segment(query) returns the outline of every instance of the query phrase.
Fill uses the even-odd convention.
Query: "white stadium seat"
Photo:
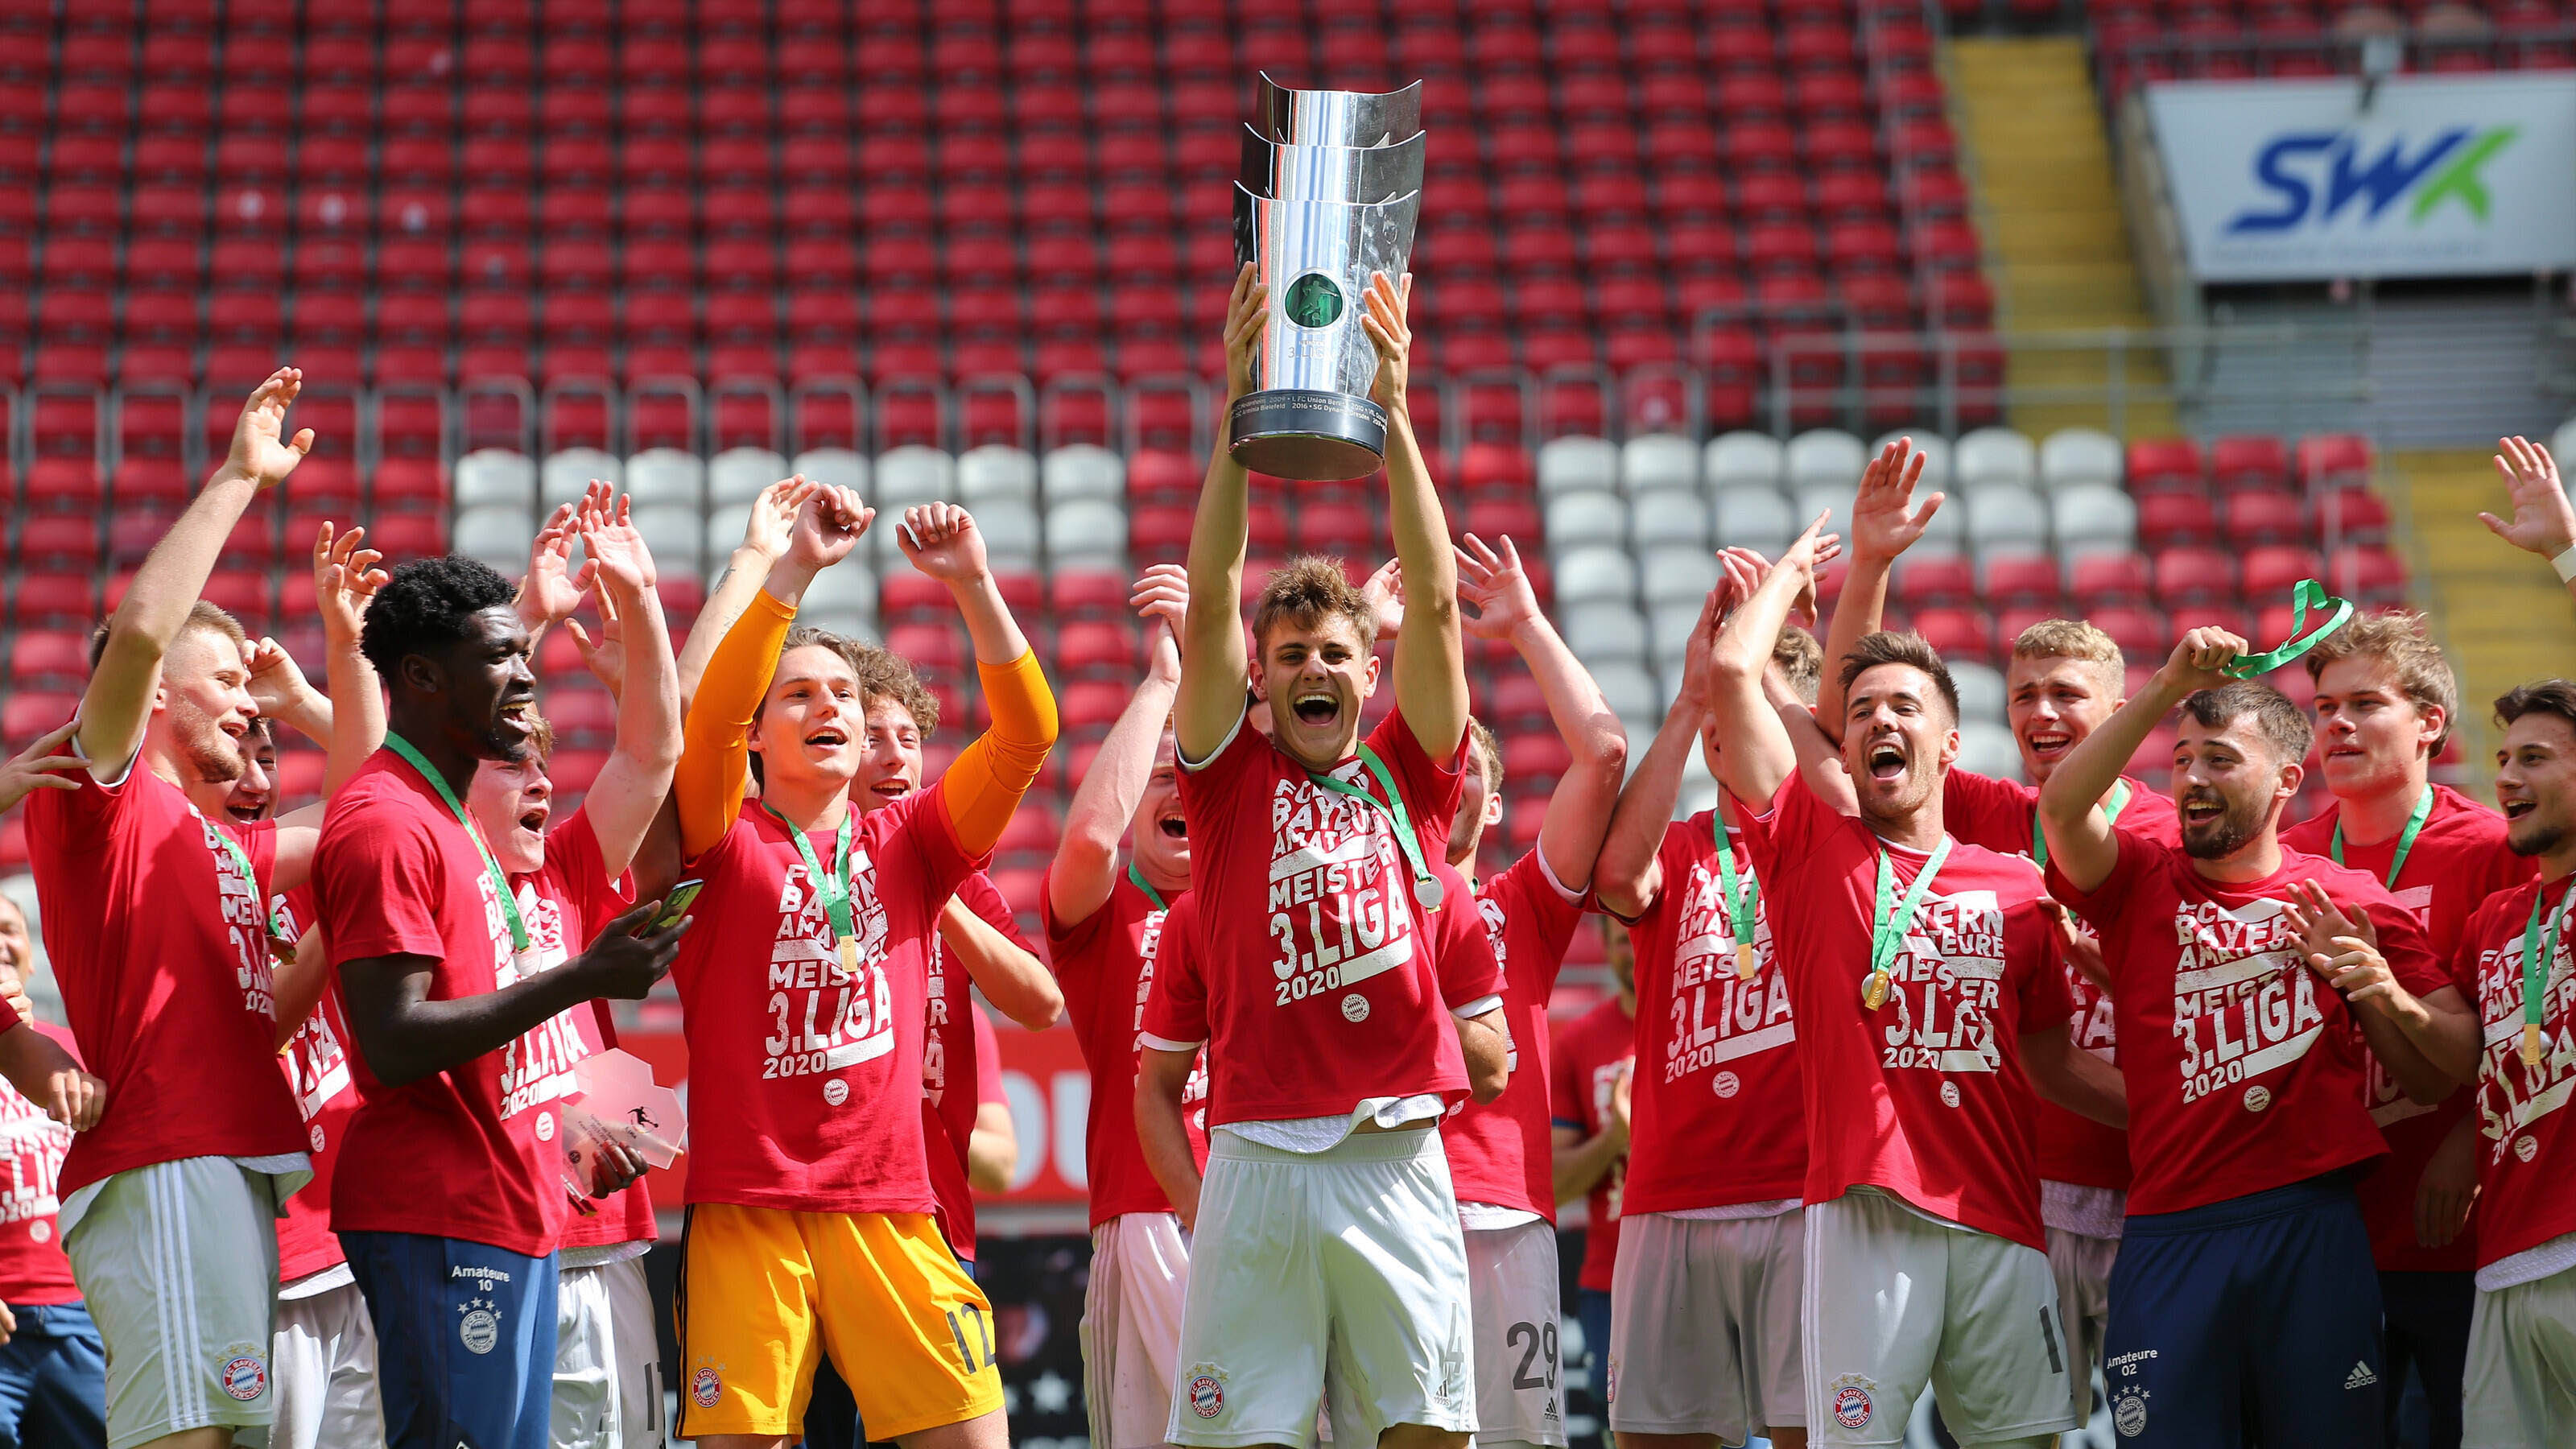
[[[1784,476],[1790,488],[1802,491],[1811,485],[1835,484],[1847,492],[1855,491],[1869,455],[1861,440],[1847,432],[1828,428],[1811,430],[1794,436],[1786,446]]]
[[[1614,543],[1576,548],[1557,554],[1554,560],[1554,594],[1559,605],[1617,602],[1624,605],[1637,596],[1636,564],[1632,555],[1621,545]]]
[[[1121,571],[1125,568],[1128,522],[1122,506],[1113,499],[1098,497],[1077,497],[1054,504],[1046,515],[1046,545],[1051,560],[1058,569],[1072,564]]]
[[[459,458],[454,469],[455,506],[460,509],[504,504],[527,508],[533,504],[538,474],[533,460],[517,451],[501,449],[478,449]]]
[[[1779,489],[1785,476],[1784,451],[1779,441],[1767,434],[1735,430],[1709,441],[1703,455],[1702,475],[1705,486],[1713,492],[1744,488]]]
[[[1038,470],[1036,460],[1024,450],[1008,444],[985,444],[969,450],[958,459],[956,476],[959,499],[971,510],[990,500],[1007,499],[1023,503],[1034,502],[1038,492]]]
[[[1784,545],[1815,519],[1820,511],[1831,510],[1825,525],[1826,532],[1848,534],[1856,494],[1857,478],[1856,473],[1851,480],[1814,482],[1796,489],[1791,508],[1791,522],[1782,540]],[[1951,506],[1945,502],[1945,511]]]
[[[873,619],[877,616],[879,586],[876,575],[863,563],[853,558],[817,574],[800,603],[800,617],[809,613]]]
[[[536,523],[526,505],[488,504],[464,510],[456,517],[452,531],[452,548],[455,553],[483,561],[512,579],[519,578],[526,570]]]
[[[1633,662],[1645,659],[1647,646],[1645,620],[1629,604],[1587,603],[1562,607],[1561,628],[1568,647],[1588,665],[1624,660]]]
[[[2070,485],[2054,494],[2052,508],[2054,531],[2061,555],[2070,558],[2081,552],[2123,551],[2135,546],[2137,527],[2136,504],[2122,488],[2107,484]]]
[[[736,447],[720,452],[710,460],[708,471],[709,502],[717,506],[750,502],[767,486],[791,475],[787,461],[773,450],[755,447]]]
[[[2002,674],[1991,666],[1973,661],[1949,661],[1948,665],[1960,697],[1960,713],[1962,720],[1982,720],[2000,722],[2005,718],[2006,688]]]
[[[1640,552],[1641,595],[1649,606],[1686,601],[1696,607],[1712,591],[1723,576],[1721,568],[1710,549],[1684,546],[1659,546],[1650,542]]]
[[[2023,775],[2021,756],[2009,727],[1995,720],[1963,718],[1960,725],[1961,739],[1957,767],[1981,775],[2008,780],[2020,780]]]
[[[1621,449],[1621,484],[1631,496],[1657,489],[1696,489],[1699,484],[1699,449],[1689,439],[1673,434],[1649,434],[1628,440]]]
[[[876,502],[870,495],[871,472],[867,458],[853,451],[842,448],[819,448],[806,450],[795,457],[789,471],[816,483],[855,490],[869,503]]]
[[[1125,495],[1125,468],[1120,456],[1094,444],[1073,444],[1051,450],[1042,462],[1041,473],[1044,496],[1051,505],[1080,498],[1123,500]]]
[[[1028,501],[995,499],[969,510],[984,538],[988,555],[995,566],[1020,571],[1033,569],[1040,554],[1040,523],[1034,507]]]
[[[1951,488],[1955,479],[1955,450],[1948,439],[1929,429],[1900,429],[1883,435],[1871,445],[1870,456],[1873,461],[1888,444],[1900,438],[1910,439],[1915,450],[1925,458],[1923,472],[1917,485],[1918,491],[1941,491]]]
[[[2049,509],[2046,499],[2033,489],[2009,484],[1989,484],[1967,490],[1963,509],[1966,540],[1980,558],[1991,551],[2027,553],[2045,545],[2049,537]],[[1944,513],[1961,503],[1945,503]]]
[[[956,461],[947,452],[918,444],[900,446],[877,457],[875,464],[875,495],[866,500],[889,513],[911,506],[957,498]]]
[[[1711,508],[1698,492],[1660,488],[1632,496],[1629,509],[1629,530],[1635,547],[1642,549],[1664,544],[1705,546],[1709,538]]]
[[[1552,550],[1596,544],[1625,544],[1627,537],[1627,506],[1617,494],[1602,489],[1559,493],[1546,501],[1544,525],[1547,540]]]
[[[594,448],[577,447],[558,451],[545,457],[540,470],[540,510],[549,513],[562,504],[579,501],[590,481],[599,480],[623,486],[623,462],[613,455]]]
[[[625,467],[625,486],[636,507],[667,504],[697,507],[703,503],[705,492],[705,465],[697,455],[672,448],[653,448],[628,457]]]
[[[1551,500],[1563,492],[1582,490],[1616,490],[1619,473],[1619,456],[1617,446],[1602,438],[1577,436],[1553,439],[1541,445],[1535,462],[1539,497]]]
[[[1714,543],[1719,547],[1748,547],[1774,558],[1795,536],[1803,520],[1796,516],[1792,505],[1777,492],[1746,488],[1726,490],[1717,495],[1714,505]],[[1837,502],[1837,507],[1847,506],[1847,497]]]
[[[2039,446],[2039,472],[2044,485],[2053,490],[2081,484],[2119,485],[2124,479],[2125,463],[2124,451],[2118,439],[2098,429],[2076,427],[2061,429],[2049,435]]]
[[[1963,487],[1997,482],[2033,487],[2038,481],[2037,451],[2029,437],[2007,427],[1986,427],[1971,432],[1959,439],[1954,457],[1953,475]]]
[[[712,571],[721,573],[724,562],[741,543],[744,530],[748,522],[752,507],[748,502],[718,506],[707,515],[704,528],[703,556]]]
[[[1672,667],[1673,681],[1677,686],[1679,665],[1687,651],[1688,640],[1706,600],[1704,593],[1700,598],[1685,602],[1675,601],[1655,605],[1649,617],[1648,627],[1651,656],[1659,665]]]
[[[1591,672],[1613,714],[1625,719],[1651,717],[1660,711],[1661,704],[1656,683],[1646,667],[1632,662],[1604,663]],[[1643,753],[1644,743],[1631,738],[1632,753]]]
[[[698,573],[705,530],[705,515],[697,503],[644,505],[633,508],[632,520],[658,565],[677,572]]]

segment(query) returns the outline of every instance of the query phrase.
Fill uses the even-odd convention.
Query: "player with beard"
[[[1474,1319],[1478,1444],[1490,1448],[1565,1444],[1556,1328],[1562,1312],[1554,1223],[1548,1004],[1575,932],[1625,771],[1626,733],[1594,682],[1542,613],[1513,541],[1504,536],[1496,549],[1470,533],[1457,551],[1458,597],[1477,609],[1462,626],[1480,639],[1509,643],[1531,672],[1571,758],[1547,804],[1535,848],[1482,882],[1474,874],[1479,844],[1503,819],[1501,751],[1492,730],[1473,718],[1457,816],[1449,832],[1447,862],[1469,882],[1504,975],[1503,999],[1512,1039],[1511,1078],[1499,1100],[1469,1104],[1440,1128],[1459,1208],[1469,1270],[1469,1300]],[[1401,639],[1404,595],[1401,565],[1390,562],[1364,589],[1378,613],[1378,637]]]
[[[2281,833],[2284,848],[2322,856],[2379,878],[2401,906],[2413,911],[2437,963],[2452,961],[2463,924],[2478,905],[2532,876],[2532,864],[2509,849],[2503,816],[2428,778],[2457,717],[2457,683],[2450,665],[2413,615],[2357,618],[2309,652],[2303,662],[2316,686],[2314,709],[2323,774],[2334,799],[2322,813]],[[2430,1417],[2430,1449],[2456,1449],[2461,1439],[2461,1385],[2475,1302],[2476,1246],[2464,1223],[2476,1185],[2470,1091],[2454,1091],[2429,1107],[2409,1098],[2375,1056],[2369,1060],[2366,1104],[2392,1156],[2357,1185],[2381,1283],[2390,1443],[2397,1441],[2397,1407],[2410,1365],[2423,1381]]]
[[[1745,811],[1737,822],[1758,877],[1797,1025],[1807,1140],[1802,1366],[1811,1444],[1892,1445],[1902,1441],[1906,1411],[1929,1381],[1950,1427],[1966,1445],[2042,1445],[2073,1424],[2067,1360],[2041,1228],[2033,1151],[2035,1093],[2105,1121],[2121,1119],[2116,1073],[2067,1042],[2067,998],[2038,874],[2027,861],[1956,842],[1945,830],[1942,783],[1958,752],[1956,691],[1939,656],[1914,635],[1870,634],[1834,665],[1843,734],[1838,770],[1821,758],[1801,770],[1790,718],[1763,683],[1791,608],[1812,597],[1822,517],[1764,575],[1732,552],[1725,559],[1731,592],[1748,599],[1719,631],[1710,667],[1710,705],[1723,741],[1718,779]],[[1856,817],[1837,806],[1847,788]]]
[[[1205,954],[1204,1012],[1158,1018],[1150,1001],[1137,1102],[1149,1162],[1165,1186],[1199,1177],[1181,1152],[1180,1100],[1199,1048],[1208,1047],[1211,1143],[1182,1332],[1180,1381],[1166,1438],[1183,1445],[1305,1444],[1329,1388],[1337,1434],[1395,1449],[1458,1448],[1475,1428],[1466,1260],[1448,1168],[1434,1125],[1471,1087],[1488,1100],[1504,1087],[1508,1041],[1494,976],[1428,949],[1445,911],[1470,909],[1436,878],[1459,797],[1468,709],[1452,543],[1407,413],[1409,282],[1375,274],[1361,300],[1361,325],[1380,355],[1371,395],[1388,416],[1386,476],[1394,550],[1411,588],[1412,618],[1393,655],[1394,712],[1363,739],[1360,707],[1379,685],[1372,611],[1332,559],[1297,559],[1271,577],[1254,610],[1256,664],[1247,659],[1240,600],[1247,531],[1247,472],[1222,446],[1213,451],[1192,532],[1175,735]],[[1236,276],[1225,328],[1228,406],[1251,390],[1267,295],[1248,264]],[[1246,729],[1246,677],[1272,708],[1273,736]]]
[[[2353,1271],[2370,1243],[2351,1183],[2386,1150],[2364,1106],[2364,1041],[2418,1100],[2435,1100],[2449,1087],[2437,1063],[2476,1026],[2426,947],[2420,926],[2373,875],[2283,847],[2278,835],[2281,810],[2297,793],[2312,732],[2306,718],[2271,686],[2229,677],[2245,650],[2237,636],[2206,627],[2189,631],[2147,689],[2107,719],[2053,772],[2040,797],[2051,891],[2095,931],[2122,1032],[2134,1170],[2105,1343],[2106,1385],[2122,1436],[2153,1445],[2236,1445],[2248,1427],[2266,1443],[2378,1444],[2383,1429],[2377,1281]],[[2177,703],[2183,710],[2172,784],[2182,823],[2180,849],[2108,822],[2099,804],[2126,762]]]
[[[503,971],[500,984],[564,967],[580,944],[635,904],[630,866],[666,795],[680,749],[680,714],[671,644],[655,586],[658,568],[629,517],[629,501],[596,481],[539,536],[513,608],[532,636],[568,619],[584,588],[596,592],[601,637],[575,632],[588,664],[618,703],[613,747],[576,812],[552,823],[551,728],[531,717],[532,745],[520,760],[479,760],[465,805],[505,876],[531,944],[528,956]],[[649,1189],[641,1178],[568,1218],[560,1231],[549,1440],[554,1449],[659,1445],[665,1431],[655,1310],[641,1261],[657,1234]],[[502,1050],[505,1113],[540,1111],[577,1088],[578,1063],[618,1043],[608,1003],[591,999],[550,1018]],[[575,540],[589,558],[577,576],[565,567]]]
[[[698,908],[715,925],[684,953],[677,969],[698,1114],[729,1128],[694,1145],[679,1316],[685,1367],[682,1435],[725,1446],[783,1446],[798,1435],[818,1358],[828,1353],[855,1390],[869,1433],[922,1449],[998,1449],[1005,1437],[989,1307],[940,1235],[927,1168],[923,1100],[928,955],[942,912],[1000,837],[1056,737],[1054,699],[996,586],[973,520],[945,503],[911,509],[898,540],[911,564],[948,587],[971,636],[993,729],[964,749],[940,781],[864,811],[851,800],[866,754],[874,652],[816,628],[791,629],[796,604],[816,574],[845,557],[875,516],[848,490],[821,489],[798,509],[789,544],[714,654],[686,718],[684,753],[674,789],[681,858],[707,883]],[[760,799],[746,800],[753,758],[760,762]]]
[[[1956,839],[2002,853],[2046,858],[2037,807],[2039,788],[2078,744],[2125,702],[2125,660],[2116,643],[2089,623],[2054,618],[2029,625],[2016,637],[2005,675],[2007,718],[2031,785],[1953,767],[1944,778],[1944,820]],[[2108,1315],[2108,1282],[2116,1256],[2131,1172],[2125,1133],[2043,1101],[2038,1118],[2041,1203],[2050,1260],[2075,1369],[2069,1373],[2077,1421],[2091,1418],[2091,1366],[2098,1364]],[[1942,497],[1913,502],[1924,460],[1902,439],[1888,445],[1864,472],[1853,509],[1853,566],[1838,601],[1828,650],[1837,655],[1880,626],[1894,563],[1921,538]],[[2059,949],[2072,1003],[2070,1034],[2075,1046],[2117,1065],[2117,1024],[2107,996],[2097,983],[2099,949],[2092,936],[2061,909]],[[2142,781],[2123,775],[2101,802],[2107,816],[2121,825],[2178,844],[2178,819],[2171,801]],[[1831,730],[1839,711],[1824,710],[1818,722]]]
[[[1180,1219],[1142,1154],[1134,1105],[1143,1007],[1171,932],[1169,914],[1191,887],[1191,857],[1169,722],[1181,673],[1176,637],[1184,626],[1189,593],[1186,569],[1157,564],[1137,579],[1132,600],[1145,622],[1145,674],[1083,775],[1067,811],[1065,830],[1046,878],[1043,911],[1047,942],[1092,1082],[1085,1133],[1092,1252],[1081,1331],[1092,1442],[1101,1449],[1147,1449],[1165,1443],[1189,1262]],[[1192,1069],[1184,1100],[1204,1102],[1204,1066]]]
[[[1584,1252],[1578,1275],[1578,1315],[1596,1402],[1605,1401],[1611,1330],[1611,1294],[1628,1146],[1637,1006],[1634,953],[1626,931],[1606,915],[1595,917],[1614,986],[1610,996],[1557,1033],[1552,1051],[1551,1114],[1554,1193],[1560,1205],[1582,1195],[1587,1201]]]
[[[1800,1209],[1807,1159],[1796,1032],[1763,884],[1739,839],[1739,807],[1722,795],[1714,809],[1675,820],[1687,759],[1695,748],[1716,779],[1725,747],[1711,703],[1711,659],[1721,611],[1734,598],[1722,588],[1711,595],[1686,646],[1681,682],[1661,728],[1617,802],[1596,880],[1600,907],[1625,924],[1637,964],[1632,1050],[1648,1067],[1629,1082],[1628,1160],[1619,1203],[1619,1250],[1601,1353],[1610,1428],[1634,1449],[1702,1449],[1762,1432],[1789,1449],[1807,1442],[1799,1321],[1804,1251]],[[1822,656],[1811,634],[1781,628],[1764,681],[1772,703],[1804,709],[1816,696]]]
[[[358,1053],[351,1063],[362,1103],[346,1134],[331,1200],[332,1220],[375,1325],[388,1443],[403,1448],[469,1442],[492,1449],[542,1449],[549,1432],[558,1303],[556,1245],[567,1203],[554,1107],[512,1090],[513,1047],[547,1021],[597,998],[641,999],[668,969],[688,922],[653,929],[658,902],[620,914],[568,963],[537,970],[538,941],[490,844],[465,805],[483,760],[524,764],[535,740],[528,638],[508,581],[481,563],[454,556],[403,563],[365,609],[362,648],[389,693],[386,745],[332,798],[315,869],[315,902]],[[603,1153],[599,1195],[609,1196],[641,1173],[641,1161],[615,1146]]]

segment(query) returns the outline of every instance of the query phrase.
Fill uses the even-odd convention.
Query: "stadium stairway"
[[[1949,95],[2004,328],[2017,333],[2152,327],[2135,271],[2099,108],[2080,38],[2068,37],[1997,37],[1954,39],[1944,49]],[[2101,388],[2108,380],[2109,357],[2095,350],[2014,347],[2007,362],[2012,387]],[[2036,403],[2014,406],[2011,424],[2035,437],[2065,426],[2111,427],[2100,405]],[[2120,430],[2132,438],[2181,432],[2171,405],[2160,401],[2128,403]],[[2169,386],[2161,359],[2144,355],[2127,360],[2129,385],[2155,393]]]
[[[2498,695],[2518,683],[2576,669],[2576,614],[2550,572],[2493,537],[2475,515],[2502,508],[2504,493],[2489,448],[2391,451],[2377,481],[2402,525],[2395,539],[2412,557],[2416,601],[2427,609],[2460,674],[2463,719],[2457,732],[2461,751],[2482,792],[2493,772],[2494,730],[2489,706]]]

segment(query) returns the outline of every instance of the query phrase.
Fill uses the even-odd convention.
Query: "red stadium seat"
[[[2228,500],[2226,510],[2226,535],[2230,546],[2243,549],[2263,544],[2284,544],[2302,541],[2311,536],[2306,511],[2299,497],[2285,493],[2255,492],[2234,494]]]
[[[2196,490],[2204,486],[2205,478],[2199,444],[2188,438],[2142,439],[2128,445],[2127,482],[2131,491],[2142,498],[2151,494],[2183,490]]]
[[[2234,436],[2217,439],[2210,448],[2209,475],[2221,490],[2231,492],[2286,489],[2290,480],[2289,457],[2280,439],[2272,436]]]
[[[2236,557],[2218,549],[2186,546],[2159,551],[2153,564],[2157,602],[2169,609],[2234,600],[2238,591]]]
[[[2217,511],[2206,496],[2195,493],[2148,494],[2138,500],[2138,538],[2142,547],[2157,550],[2186,545],[2203,545],[2217,542],[2220,536]]]

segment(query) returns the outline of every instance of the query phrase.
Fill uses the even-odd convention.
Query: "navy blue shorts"
[[[2107,1403],[2125,1449],[2235,1449],[2251,1436],[2266,1449],[2379,1449],[2383,1442],[2383,1379],[2379,1339],[2381,1301],[2369,1238],[2347,1176],[2335,1174],[2182,1212],[2128,1217],[2110,1284],[2104,1360]]]
[[[339,1235],[378,1337],[379,1380],[389,1449],[547,1449],[556,1346],[558,1273],[555,1256],[532,1258],[475,1242],[413,1234],[344,1232]]]
[[[97,1449],[105,1443],[105,1360],[101,1338],[83,1302],[56,1305],[22,1305],[14,1307],[17,1329],[0,1351],[0,1449]]]

